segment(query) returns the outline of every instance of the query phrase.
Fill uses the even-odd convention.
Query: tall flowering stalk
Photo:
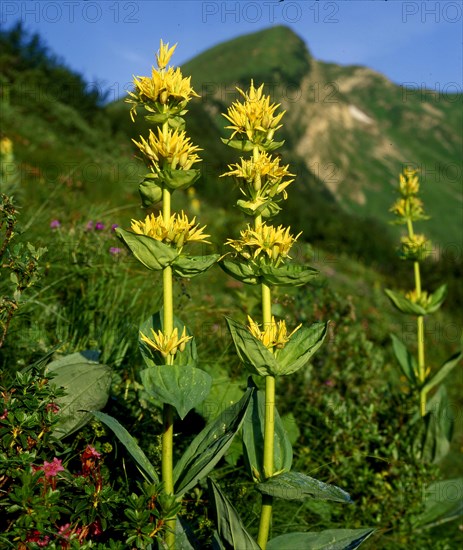
[[[317,274],[315,270],[305,267],[289,265],[291,249],[299,236],[292,235],[289,227],[271,225],[267,222],[281,210],[280,204],[287,196],[287,189],[293,180],[288,166],[282,165],[279,158],[270,153],[283,144],[274,140],[275,132],[282,127],[281,122],[284,112],[278,112],[279,105],[271,103],[270,97],[264,94],[262,85],[257,89],[252,82],[248,92],[237,89],[242,99],[233,103],[224,116],[229,123],[227,129],[232,130],[231,138],[222,140],[229,146],[250,153],[249,157],[242,157],[239,163],[231,165],[223,176],[233,176],[237,182],[242,196],[236,205],[253,220],[242,230],[238,239],[229,239],[226,244],[233,249],[220,263],[226,272],[244,282],[261,285],[262,323],[248,317],[248,326],[244,327],[228,319],[230,330],[240,357],[247,366],[265,379],[265,399],[263,403],[263,453],[253,447],[254,435],[246,432],[246,425],[244,436],[247,458],[250,465],[251,474],[256,482],[263,483],[290,469],[292,453],[289,442],[280,429],[276,437],[277,414],[275,404],[276,376],[288,374],[302,367],[322,343],[326,333],[326,324],[319,323],[307,329],[296,328],[289,334],[284,320],[276,321],[272,314],[272,286],[277,285],[297,285],[304,284]],[[257,543],[263,550],[266,546],[271,526],[273,500],[272,493],[263,492]],[[275,464],[275,444],[284,446],[284,458]]]
[[[414,286],[412,290],[401,293],[386,289],[386,293],[395,307],[404,314],[416,317],[417,357],[412,356],[407,350],[405,344],[392,334],[393,347],[396,357],[403,373],[418,398],[420,416],[426,420],[427,432],[423,440],[429,448],[432,439],[434,449],[431,453],[434,459],[445,454],[446,442],[443,447],[435,442],[439,439],[436,434],[441,433],[440,441],[449,442],[450,430],[442,424],[442,417],[447,417],[447,413],[442,414],[443,408],[446,407],[447,399],[443,385],[435,396],[434,408],[428,407],[428,394],[439,385],[447,375],[458,363],[462,353],[457,353],[444,363],[440,369],[432,369],[426,360],[425,351],[425,317],[437,311],[445,299],[447,287],[444,283],[433,294],[423,289],[420,264],[430,255],[431,245],[426,236],[415,232],[414,222],[427,220],[422,201],[419,197],[420,187],[418,171],[406,167],[400,175],[398,189],[399,197],[389,210],[397,217],[395,223],[405,225],[407,230],[406,235],[402,236],[399,251],[400,258],[413,264]],[[430,437],[431,431],[435,436]]]
[[[170,548],[175,548],[175,505],[174,476],[173,429],[175,408],[183,419],[189,410],[204,399],[209,392],[211,381],[209,376],[195,367],[195,348],[187,327],[174,314],[173,275],[191,277],[208,269],[217,259],[217,255],[197,257],[186,255],[183,249],[191,243],[207,243],[207,235],[194,218],[190,220],[184,212],[172,214],[172,195],[175,190],[189,188],[201,175],[195,166],[201,160],[197,154],[200,150],[186,134],[184,117],[188,103],[196,94],[190,84],[190,78],[184,78],[179,68],[167,67],[176,46],[170,47],[162,42],[156,55],[157,65],[150,77],[135,77],[134,91],[129,94],[128,102],[132,105],[131,114],[132,120],[137,113],[137,108],[141,106],[149,113],[144,118],[158,126],[154,131],[150,129],[148,137],[133,140],[150,171],[138,187],[143,206],[150,207],[162,200],[162,212],[157,216],[150,212],[143,220],[132,220],[131,231],[116,229],[118,234],[139,261],[151,270],[162,271],[163,291],[163,308],[142,326],[140,332],[140,346],[148,367],[141,374],[145,390],[163,403],[162,468],[163,493],[170,499],[172,512],[167,522],[166,545]]]

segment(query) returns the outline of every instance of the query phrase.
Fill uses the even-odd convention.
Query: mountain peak
[[[241,83],[246,86],[252,77],[256,83],[272,80],[283,80],[295,85],[299,84],[303,76],[310,70],[311,62],[311,56],[304,41],[289,28],[279,25],[253,33],[241,36],[220,44],[202,53],[184,65],[183,69],[185,73],[194,74],[193,83],[200,86],[206,83],[229,84]]]

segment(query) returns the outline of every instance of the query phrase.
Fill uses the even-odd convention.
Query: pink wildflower
[[[44,465],[40,468],[44,471],[46,479],[47,478],[54,477],[59,473],[57,472],[63,471],[65,470],[63,466],[62,465],[62,461],[59,459],[55,457],[52,462],[50,462],[44,461]]]

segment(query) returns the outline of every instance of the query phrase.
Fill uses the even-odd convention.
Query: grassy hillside
[[[292,379],[282,379],[278,405],[294,440],[296,468],[350,490],[358,506],[336,508],[324,503],[282,504],[275,518],[275,534],[284,533],[290,516],[307,528],[375,526],[386,531],[385,539],[374,539],[369,548],[401,549],[417,543],[421,548],[457,543],[462,536],[455,524],[444,533],[409,534],[409,521],[421,503],[421,488],[439,469],[425,471],[411,459],[403,431],[414,404],[391,356],[390,331],[413,343],[414,331],[390,305],[382,289],[412,285],[411,267],[395,257],[396,230],[387,224],[394,186],[404,161],[456,163],[461,115],[451,100],[414,97],[403,103],[400,89],[378,74],[363,67],[344,67],[314,61],[297,35],[282,26],[224,43],[184,65],[184,74],[192,73],[195,87],[203,96],[189,105],[187,132],[202,149],[202,177],[195,186],[197,195],[174,194],[175,209],[194,213],[212,236],[213,247],[221,249],[224,239],[237,234],[244,223],[242,215],[232,207],[238,192],[231,180],[218,177],[239,155],[221,142],[225,124],[222,114],[235,96],[232,85],[265,81],[278,101],[287,109],[281,155],[297,175],[280,221],[305,234],[294,256],[320,270],[321,280],[312,287],[275,289],[272,311],[292,324],[331,319],[330,335],[314,362]],[[137,340],[139,322],[160,307],[160,274],[148,272],[123,251],[113,252],[121,245],[110,228],[113,223],[127,228],[131,219],[144,216],[136,189],[144,168],[129,139],[148,132],[140,112],[134,124],[130,121],[127,104],[122,101],[103,107],[98,97],[85,98],[85,110],[70,99],[66,81],[82,91],[80,79],[46,54],[31,56],[20,46],[2,55],[1,137],[12,139],[17,171],[15,181],[1,191],[12,190],[20,208],[17,241],[47,247],[39,283],[32,288],[11,325],[6,345],[0,349],[0,368],[8,375],[55,349],[57,355],[98,348],[113,374],[112,394],[107,410],[128,427],[153,462],[159,461],[160,412],[142,389],[138,376],[142,365]],[[239,319],[249,313],[259,314],[259,290],[239,285],[216,268],[192,281],[176,281],[174,302],[196,337],[201,366],[215,377],[211,401],[241,394],[246,376],[231,347],[223,315]],[[427,328],[427,359],[434,367],[458,348],[463,276],[461,259],[447,254],[438,261],[428,261],[423,268],[423,287],[433,289],[445,279],[450,283],[449,300]],[[423,180],[426,206],[434,221],[428,225],[436,242],[458,239],[457,187],[448,179],[431,183],[429,173]],[[115,448],[105,458],[114,486],[125,479],[124,491],[137,491],[138,471],[121,471],[120,456],[131,469],[131,459],[114,440],[90,427],[73,444],[110,442]],[[251,498],[251,483],[241,474],[242,458],[239,452],[219,465],[220,476],[242,512]],[[442,477],[459,476],[463,430],[457,423],[452,449],[441,467]],[[205,493],[201,487],[189,504],[191,517],[204,514],[201,536],[209,536],[208,517],[204,509]],[[193,436],[202,420],[197,413],[174,426],[179,440]],[[456,411],[461,407],[461,377],[456,369],[447,386]],[[7,295],[9,277],[0,281],[1,295]],[[245,517],[250,530],[254,530],[253,516]],[[56,83],[50,87],[50,70]],[[96,229],[97,220],[105,229]]]

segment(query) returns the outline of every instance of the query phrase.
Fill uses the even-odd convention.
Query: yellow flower
[[[284,259],[289,258],[289,252],[292,246],[301,233],[294,237],[289,233],[290,227],[285,229],[282,225],[277,228],[264,223],[254,230],[248,225],[246,229],[240,232],[241,239],[236,240],[228,239],[226,243],[231,246],[246,260],[256,260],[259,256],[263,255],[264,259],[270,260],[271,264],[277,267]]]
[[[155,172],[161,170],[165,165],[169,165],[171,169],[177,169],[187,170],[191,169],[192,165],[202,160],[196,153],[200,148],[191,144],[191,139],[187,137],[185,131],[174,130],[167,128],[162,129],[157,127],[157,135],[150,129],[148,140],[140,136],[141,142],[133,141],[151,165]]]
[[[144,221],[132,220],[131,229],[134,233],[145,235],[180,249],[188,242],[201,242],[210,243],[205,239],[210,236],[203,233],[205,226],[200,229],[199,224],[195,225],[196,217],[189,221],[183,210],[180,214],[174,213],[166,223],[161,214],[157,217],[152,213],[146,217]]]
[[[185,326],[183,329],[182,335],[179,337],[177,328],[176,327],[170,335],[165,334],[161,331],[156,332],[151,328],[152,335],[152,339],[148,337],[141,332],[140,333],[141,340],[143,341],[156,351],[160,352],[165,359],[170,355],[174,356],[178,351],[183,352],[187,342],[192,339],[192,336],[187,336]]]
[[[156,54],[157,65],[160,70],[165,69],[171,58],[176,48],[177,44],[176,44],[169,49],[169,43],[163,44],[162,38],[160,41],[160,48]]]
[[[0,155],[2,156],[6,156],[11,154],[13,150],[13,144],[11,140],[7,137],[3,137],[0,141]]]
[[[270,349],[275,348],[278,350],[283,348],[295,332],[302,326],[301,324],[288,335],[287,327],[284,320],[276,322],[274,317],[272,315],[272,322],[264,326],[264,330],[262,331],[257,323],[248,315],[248,322],[249,324],[247,328],[254,337],[262,342],[264,346]]]
[[[397,215],[402,223],[406,223],[408,220],[413,221],[422,219],[426,219],[427,216],[425,216],[423,206],[423,202],[415,196],[407,196],[406,198],[402,198],[397,200],[390,209],[390,211]]]
[[[128,92],[129,97],[126,101],[133,105],[130,111],[131,118],[134,120],[134,116],[138,105],[142,105],[150,112],[162,114],[169,114],[173,116],[181,115],[185,113],[184,109],[188,102],[194,97],[200,97],[191,86],[191,77],[183,77],[180,68],[175,69],[171,67],[165,69],[176,47],[176,45],[169,49],[169,44],[163,44],[162,39],[160,49],[156,55],[158,69],[152,68],[152,72],[151,77],[145,76],[134,77],[134,92]]]
[[[284,198],[287,199],[286,187],[295,180],[293,179],[282,181],[284,177],[290,177],[296,175],[289,172],[289,165],[280,166],[280,157],[271,158],[273,157],[265,152],[260,152],[256,158],[245,159],[241,158],[241,164],[237,163],[228,166],[229,172],[224,173],[221,177],[226,176],[232,176],[243,179],[246,181],[253,192],[251,198],[256,198],[255,193],[265,198],[270,197],[283,193]],[[242,190],[245,195],[246,191]]]
[[[248,140],[254,143],[260,143],[264,140],[272,140],[275,131],[279,129],[282,125],[279,123],[285,112],[284,111],[275,116],[275,112],[281,104],[270,104],[270,97],[263,95],[263,83],[257,90],[254,85],[252,80],[249,92],[243,92],[240,88],[236,88],[244,99],[244,102],[237,101],[233,102],[224,116],[231,124],[227,129],[233,130],[230,140],[238,133],[240,138],[246,136]]]
[[[405,296],[408,300],[424,308],[426,308],[429,304],[431,300],[431,298],[426,291],[422,291],[420,295],[418,297],[418,294],[415,289],[411,291],[406,293]]]
[[[401,238],[401,252],[404,258],[413,260],[420,261],[424,260],[429,253],[429,241],[424,235],[420,234],[416,234],[410,237],[406,236]]]
[[[405,168],[402,174],[399,175],[399,190],[403,197],[407,197],[412,195],[416,195],[419,191],[419,181],[417,175],[418,171],[411,168]]]

